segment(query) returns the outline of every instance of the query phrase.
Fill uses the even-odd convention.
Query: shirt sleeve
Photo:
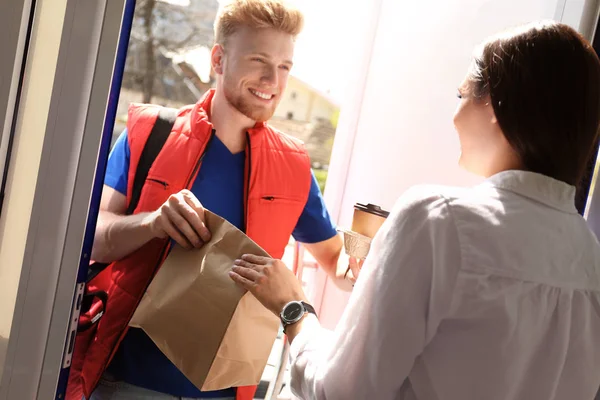
[[[118,138],[113,147],[110,153],[107,164],[104,184],[125,195],[127,194],[128,178],[130,159],[130,151],[127,134],[127,129],[125,129]]]
[[[292,234],[295,240],[302,243],[317,243],[334,237],[337,233],[336,228],[325,205],[316,177],[311,170],[311,186],[307,202],[294,230]]]
[[[461,254],[458,235],[449,203],[443,196],[429,195],[431,190],[423,192],[425,188],[416,188],[408,191],[400,200],[374,240],[371,251],[335,332],[329,333],[321,328],[303,330],[296,338],[291,347],[291,389],[299,398],[316,400],[359,399],[392,399],[397,397],[417,358],[433,337],[442,319],[448,312],[461,262]]]

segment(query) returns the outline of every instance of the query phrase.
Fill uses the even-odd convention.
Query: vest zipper
[[[212,129],[209,139],[191,174],[186,183],[186,188],[189,187],[192,179],[196,174],[209,147],[215,134],[215,130]],[[153,278],[161,264],[170,246],[170,240],[167,240],[166,244],[164,245],[157,262],[153,269],[153,273],[151,277],[145,287],[144,292],[147,290]],[[107,368],[117,351],[120,343],[123,339],[128,328],[127,326],[120,334],[118,342],[112,351],[108,359],[105,369]],[[133,310],[133,313],[129,315],[128,321],[130,321],[141,301],[141,297],[136,306]],[[98,382],[94,385],[97,386]]]
[[[245,218],[244,223],[244,233],[247,234],[248,226],[247,227],[248,221],[248,214],[249,208],[248,204],[249,200],[250,184],[251,172],[252,168],[251,145],[251,141],[250,136],[248,132],[246,132],[247,150],[248,163],[248,167],[246,185],[245,207],[244,218]]]
[[[273,196],[263,196],[262,198],[265,200],[270,201],[274,201],[275,199],[275,197]]]
[[[206,154],[208,149],[211,144],[214,137],[216,133],[215,129],[212,129],[209,139],[205,147],[194,168],[186,184],[186,188],[190,187],[191,181],[196,174]]]

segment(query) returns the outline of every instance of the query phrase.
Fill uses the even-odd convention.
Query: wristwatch
[[[306,313],[311,313],[317,315],[315,310],[313,306],[303,301],[291,301],[284,306],[280,314],[280,318],[283,326],[283,330],[285,334],[288,326],[296,323],[301,320]]]

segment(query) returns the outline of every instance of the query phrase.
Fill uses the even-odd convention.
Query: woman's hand
[[[241,260],[236,260],[233,268],[229,275],[238,285],[252,293],[265,307],[278,316],[281,312],[286,304],[291,301],[306,301],[306,297],[302,289],[301,284],[290,269],[281,261],[266,257],[262,257],[253,255],[244,255]]]
[[[348,266],[345,273],[344,278],[345,279],[351,282],[353,287],[359,275],[365,260],[364,259],[358,260],[354,257],[348,257]]]

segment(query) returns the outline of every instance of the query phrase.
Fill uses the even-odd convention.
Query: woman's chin
[[[467,163],[464,157],[462,151],[459,155],[458,160],[458,166],[462,169],[466,171],[469,171]]]
[[[469,174],[482,177],[486,177],[485,174],[480,165],[477,165],[472,162],[468,162],[470,161],[464,157],[461,152],[461,154],[458,161],[458,166],[463,170]]]

